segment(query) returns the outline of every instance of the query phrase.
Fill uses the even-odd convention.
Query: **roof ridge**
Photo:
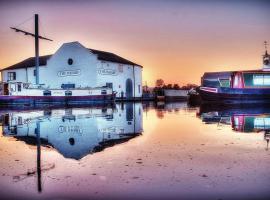
[[[96,54],[98,59],[100,60],[107,61],[124,64],[135,65],[141,67],[143,67],[142,66],[133,62],[118,55],[114,53],[105,51],[88,48],[86,49],[93,52],[93,54]],[[12,70],[24,68],[34,67],[35,65],[35,57],[29,57],[17,63],[7,67],[0,69],[0,71],[7,70]],[[41,66],[43,66],[47,64],[47,60],[52,56],[55,54],[47,54],[49,55],[45,55],[39,56],[40,67]]]

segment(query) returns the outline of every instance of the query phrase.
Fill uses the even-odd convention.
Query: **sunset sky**
[[[227,0],[217,1],[183,1],[169,0],[165,1],[153,0],[145,1],[141,0],[131,1],[112,0],[80,1],[43,1],[39,0],[25,1],[0,1],[0,67],[4,68],[34,55],[34,42],[33,38],[16,33],[8,27],[17,26],[36,13],[40,15],[41,25],[41,34],[53,39],[54,42],[42,41],[40,45],[40,55],[53,54],[64,42],[78,41],[86,47],[112,52],[143,66],[143,84],[147,81],[147,85],[154,85],[156,79],[161,78],[167,83],[177,83],[181,85],[188,83],[194,83],[199,84],[200,78],[205,71],[237,70],[246,69],[256,69],[261,67],[264,50],[263,41],[270,41],[270,1],[262,1],[258,0],[250,1],[233,1]],[[30,20],[18,27],[33,32],[34,28],[34,21]]]

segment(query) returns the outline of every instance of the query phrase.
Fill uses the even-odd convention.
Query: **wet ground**
[[[34,109],[23,111],[9,110],[1,110],[0,165],[0,185],[1,197],[7,199],[145,199],[270,199],[270,166],[268,146],[270,123],[270,108],[215,108],[201,107],[189,108],[186,103],[156,104],[117,104],[116,106],[99,108],[72,108]]]

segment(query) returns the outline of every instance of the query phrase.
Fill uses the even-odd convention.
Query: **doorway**
[[[130,78],[126,80],[126,98],[132,98],[133,96],[133,84],[131,79]]]

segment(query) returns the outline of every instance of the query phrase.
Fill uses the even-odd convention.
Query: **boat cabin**
[[[243,89],[241,88],[270,88],[270,56],[266,50],[265,54],[263,56],[263,64],[262,69],[258,70],[235,71],[221,72],[206,72],[201,79],[201,86],[204,87],[211,87],[218,88],[222,87],[235,88]]]
[[[201,83],[202,87],[213,87],[217,88],[221,87],[236,88],[270,88],[270,71],[256,70],[252,71],[245,71],[223,72],[215,72],[205,73],[202,78]]]

